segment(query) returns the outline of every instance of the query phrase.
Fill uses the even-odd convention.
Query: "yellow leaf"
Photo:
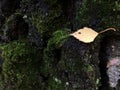
[[[85,27],[81,29],[80,29],[75,32],[71,34],[70,35],[74,37],[80,41],[84,42],[85,43],[89,43],[94,41],[94,40],[98,35],[99,34],[100,34],[109,30],[112,30],[117,31],[113,28],[109,28],[104,30],[100,32],[99,33],[90,28],[86,27]]]

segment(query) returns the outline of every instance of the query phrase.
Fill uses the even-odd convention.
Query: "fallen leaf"
[[[70,35],[74,37],[80,41],[85,42],[83,43],[88,43],[93,42],[98,35],[99,34],[103,33],[109,30],[112,30],[117,31],[113,28],[109,28],[104,30],[100,32],[99,33],[90,28],[86,27],[85,27],[81,29],[80,29],[75,32],[71,34]]]
[[[80,41],[85,42],[83,43],[88,43],[93,42],[95,38],[96,38],[99,33],[98,33],[92,29],[87,27],[82,28],[84,29],[79,29],[79,30],[71,34],[70,35],[74,37]]]

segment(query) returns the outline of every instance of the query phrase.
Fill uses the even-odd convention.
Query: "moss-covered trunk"
[[[2,50],[0,62],[1,69],[1,78],[0,89],[3,90],[48,90],[106,90],[110,90],[115,88],[119,90],[119,84],[116,84],[116,78],[111,78],[115,70],[118,73],[114,75],[119,79],[119,40],[120,42],[119,36],[119,32],[115,32],[118,33],[108,37],[99,36],[91,43],[84,43],[76,39],[69,34],[78,29],[86,26],[94,29],[99,32],[102,29],[109,27],[114,27],[119,29],[120,23],[119,24],[120,17],[118,13],[120,9],[119,8],[119,1],[109,0],[108,1],[100,0],[99,1],[95,0],[87,1],[89,0],[27,0],[0,0],[0,41],[1,45],[0,46]],[[112,83],[113,88],[110,88],[110,83]],[[113,85],[112,79],[114,79],[114,83]],[[111,31],[108,35],[111,35]],[[103,36],[107,36],[104,33]],[[108,61],[109,58],[112,61]],[[115,69],[112,72],[111,69]],[[109,83],[109,79],[111,80]]]

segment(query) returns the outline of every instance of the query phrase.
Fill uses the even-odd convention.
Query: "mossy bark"
[[[41,89],[48,90],[98,90],[100,83],[99,61],[101,64],[100,57],[99,52],[100,54],[99,47],[101,45],[99,42],[100,38],[96,38],[94,42],[87,44],[79,41],[72,37],[69,37],[70,32],[85,26],[88,26],[96,29],[97,30],[111,26],[119,28],[119,24],[118,22],[120,18],[118,14],[119,10],[119,6],[118,1],[109,1],[99,0],[101,1],[94,0],[90,1],[84,0],[65,0],[67,1],[61,0],[16,0],[10,1],[12,0],[1,0],[5,2],[0,3],[0,15],[6,18],[2,20],[1,18],[1,24],[3,24],[5,19],[9,21],[9,16],[14,13],[21,13],[20,17],[24,23],[20,22],[20,18],[14,20],[13,16],[13,20],[16,22],[4,23],[8,26],[6,30],[11,29],[9,33],[10,42],[15,40],[16,43],[20,39],[26,38],[29,33],[29,38],[31,42],[29,43],[32,49],[37,48],[35,53],[32,52],[31,49],[23,47],[19,47],[18,43],[12,48],[10,43],[7,43],[8,48],[2,52],[8,53],[4,58],[3,66],[4,74],[2,71],[4,78],[2,78],[3,82],[4,80],[9,78],[4,75],[8,75],[10,70],[9,77],[12,83],[8,83],[6,87],[8,89],[14,89],[13,86],[18,85],[22,90],[26,89],[29,84],[29,90],[30,90],[32,85],[31,86],[32,81],[27,79],[31,79],[30,78],[38,83],[35,89],[37,90]],[[26,65],[28,68],[24,69],[25,67],[17,62],[14,64],[12,60],[13,56],[17,58],[14,60],[19,60],[20,58],[23,60],[28,60],[28,56],[31,55],[29,59],[33,59],[32,54],[35,56],[39,56],[41,61],[44,63],[38,64],[38,68],[33,65],[34,69],[31,69],[31,65]],[[24,82],[25,86],[14,83],[19,81],[16,81],[22,79],[22,74],[18,72],[21,71],[22,73],[26,72],[24,81],[28,80],[28,82]],[[21,54],[21,48],[29,51],[27,54],[23,52]],[[32,35],[33,32],[28,32],[30,30],[36,30],[36,34]],[[19,57],[19,54],[26,55],[26,57]],[[53,33],[59,29],[61,30],[53,35]],[[41,35],[42,33],[41,38],[37,31],[38,30]],[[64,28],[70,29],[66,32]],[[31,29],[33,25],[36,29]],[[5,60],[10,60],[10,64]],[[113,19],[112,14],[116,16]],[[18,49],[17,52],[13,48]],[[1,27],[4,26],[0,25],[0,29],[2,29]],[[15,77],[16,80],[11,80]],[[25,35],[22,38],[21,35]],[[34,61],[31,61],[31,63],[34,63]],[[12,72],[14,74],[11,74],[11,70]],[[22,32],[22,30],[26,30]],[[33,75],[36,77],[32,77]],[[28,74],[31,73],[32,71],[32,74]],[[29,76],[30,75],[30,77],[26,77]]]
[[[57,68],[59,73],[58,74],[60,78],[61,76],[61,79],[66,80],[63,82],[67,82],[70,84],[67,87],[68,90],[97,90],[98,86],[96,85],[99,83],[95,82],[100,79],[99,74],[98,62],[99,62],[98,58],[95,57],[99,57],[95,54],[94,54],[91,52],[93,47],[95,47],[91,45],[93,44],[85,44],[71,37],[72,38],[68,38],[70,39],[66,41],[62,48],[61,59],[58,64]]]
[[[99,88],[100,82],[99,62],[99,47],[96,45],[100,43],[99,42],[97,39],[96,42],[88,44],[83,43],[72,37],[67,37],[67,41],[66,39],[60,48],[58,43],[58,45],[57,46],[54,41],[54,45],[51,39],[51,44],[52,42],[51,46],[49,43],[49,49],[45,54],[46,54],[45,58],[48,72],[47,73],[50,78],[51,82],[48,83],[48,87],[50,88],[57,87],[61,87],[52,90],[59,90],[60,88],[64,90],[96,90]],[[59,54],[59,57],[56,57],[57,53]],[[51,50],[50,50],[53,46],[54,48]],[[53,83],[54,82],[59,83],[57,84]],[[51,84],[52,82],[53,84],[52,86]],[[59,44],[61,42],[60,40]]]

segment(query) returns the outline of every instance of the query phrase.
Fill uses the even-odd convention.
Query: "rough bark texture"
[[[93,53],[92,48],[96,47],[92,44],[85,44],[81,42],[80,42],[74,38],[72,37],[68,39],[64,44],[62,48],[61,61],[60,59],[58,66],[59,64],[58,70],[63,71],[59,73],[62,74],[59,76],[62,76],[63,80],[65,80],[69,83],[68,88],[68,90],[96,90],[97,86],[97,82],[96,84],[97,79],[99,79],[99,70],[98,65],[99,61],[97,57],[99,56],[95,54],[94,55],[93,57]],[[96,50],[98,49],[100,48],[96,48]],[[66,75],[63,74],[65,73]]]
[[[118,71],[115,69],[119,68],[119,55],[120,55],[119,51],[120,37],[119,39],[120,35],[120,32],[111,32],[113,33],[108,33],[106,36],[105,34],[101,42],[100,55],[99,53],[100,60],[101,78],[102,82],[102,86],[100,90],[110,90],[108,89],[112,90],[116,89],[118,90],[120,89],[119,86],[119,77],[120,79],[119,74],[119,69]],[[118,60],[116,63],[117,58]],[[112,68],[112,69],[109,68],[113,67]],[[116,75],[117,73],[118,75],[118,76]],[[117,65],[118,63],[118,67]],[[111,89],[110,87],[111,85]]]

